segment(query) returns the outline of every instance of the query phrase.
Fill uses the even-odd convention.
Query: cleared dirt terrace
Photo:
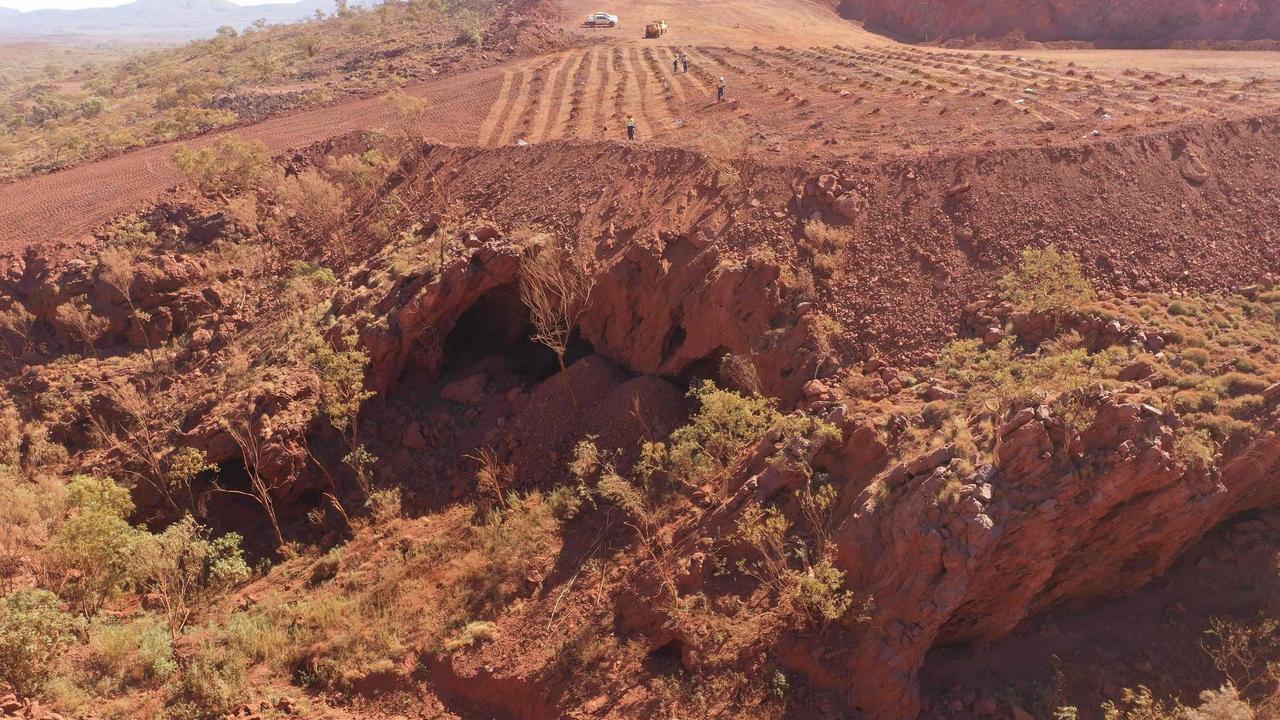
[[[426,139],[450,144],[496,146],[566,139],[623,140],[626,115],[636,116],[639,140],[693,149],[724,157],[752,156],[782,163],[907,156],[971,148],[1075,144],[1134,136],[1188,122],[1267,114],[1280,107],[1280,53],[1244,53],[1084,51],[962,52],[900,45],[871,34],[818,3],[771,0],[759,2],[664,3],[626,2],[610,6],[624,18],[622,28],[582,31],[583,46],[408,88],[432,107],[422,132]],[[0,187],[0,246],[16,251],[29,243],[82,237],[97,226],[158,194],[178,181],[170,143]],[[234,131],[280,153],[356,130],[379,129],[393,117],[376,97],[277,118]],[[674,30],[660,41],[640,39],[644,20],[656,17],[669,18]],[[595,7],[573,0],[562,3],[563,23],[570,28]],[[690,58],[689,72],[673,72],[672,59],[683,53]],[[719,77],[728,83],[727,103],[714,101]],[[213,134],[187,144],[198,146],[213,141]]]

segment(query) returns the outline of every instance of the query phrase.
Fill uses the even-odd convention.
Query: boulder
[[[860,194],[850,191],[843,194],[835,198],[831,205],[832,211],[841,217],[850,220],[855,220],[861,217],[865,214],[867,208],[867,204],[865,200]]]
[[[440,392],[440,397],[462,405],[474,405],[480,398],[488,381],[488,376],[484,373],[478,373],[446,385]]]
[[[1191,183],[1199,185],[1205,182],[1211,177],[1211,173],[1205,165],[1195,154],[1188,152],[1184,156],[1180,165],[1180,171],[1183,177]]]
[[[804,395],[807,400],[812,401],[822,398],[829,394],[830,390],[826,384],[819,380],[809,380],[802,388]]]
[[[422,424],[416,421],[409,424],[406,428],[402,437],[401,444],[405,447],[418,450],[426,450],[428,447],[428,442],[426,438]]]

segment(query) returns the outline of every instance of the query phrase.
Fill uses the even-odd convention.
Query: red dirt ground
[[[588,46],[457,76],[408,89],[429,101],[433,110],[422,132],[426,138],[454,144],[503,145],[568,138],[621,138],[625,115],[637,116],[640,140],[701,150],[723,158],[750,156],[789,165],[891,156],[920,157],[957,149],[1071,145],[1138,136],[1190,122],[1265,114],[1280,106],[1280,53],[1029,51],[1013,54],[929,50],[896,44],[842,19],[826,6],[801,0],[734,1],[694,4],[629,0],[609,7],[624,17],[622,28],[587,32]],[[15,251],[29,244],[82,237],[99,224],[155,196],[180,180],[171,160],[173,145],[160,145],[62,172],[0,187],[0,247]],[[279,153],[359,129],[376,129],[389,123],[390,113],[374,97],[278,118],[234,131],[262,141]],[[644,18],[669,18],[674,30],[658,42],[639,39]],[[565,0],[561,7],[564,26],[572,27],[594,7],[581,0]],[[690,72],[672,73],[670,63],[676,50],[690,55]],[[714,87],[722,75],[728,84],[728,102],[716,104]],[[189,144],[209,143],[212,135]]]

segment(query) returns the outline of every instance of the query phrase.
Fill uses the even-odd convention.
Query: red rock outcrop
[[[764,390],[790,404],[801,398],[801,385],[819,371],[824,359],[814,336],[814,316],[792,312],[783,300],[779,265],[766,261],[728,262],[714,246],[681,236],[663,236],[660,249],[637,245],[604,260],[579,330],[598,354],[635,373],[679,377],[701,362],[716,362],[729,353],[753,358]],[[381,392],[389,389],[409,367],[425,370],[428,377],[436,377],[445,360],[445,340],[464,314],[490,292],[517,284],[523,247],[506,239],[494,239],[449,266],[437,280],[411,279],[385,293],[372,309],[375,317],[389,316],[388,324],[370,324],[360,335],[372,358],[370,385]],[[360,299],[353,299],[342,308],[345,315],[364,308]]]
[[[914,717],[919,710],[918,675],[929,649],[942,644],[993,640],[1008,634],[1024,619],[1058,605],[1128,595],[1165,572],[1175,559],[1213,527],[1236,513],[1279,503],[1280,438],[1272,427],[1261,432],[1215,471],[1186,467],[1175,460],[1176,416],[1102,392],[1094,397],[1097,418],[1069,445],[1062,421],[1043,405],[1018,411],[1000,430],[994,461],[967,475],[959,474],[949,446],[878,473],[881,483],[868,482],[885,464],[887,448],[872,427],[846,422],[841,446],[800,449],[843,484],[842,497],[857,497],[833,534],[848,589],[874,600],[864,619],[844,619],[841,642],[804,633],[785,633],[771,648],[784,665],[818,687],[844,691],[851,707],[883,720]],[[769,457],[798,449],[767,446],[747,465],[736,491],[702,515],[690,538],[730,527],[750,504],[772,502],[797,480]],[[638,598],[620,598],[619,611],[627,627],[652,636],[654,647],[679,639],[687,662],[696,662],[702,649]],[[839,422],[842,413],[830,408],[828,416]]]
[[[1208,0],[1008,0],[840,0],[839,11],[847,17],[865,21],[871,29],[880,29],[914,40],[937,40],[973,36],[997,38],[1020,31],[1030,40],[1084,40],[1107,45],[1158,45],[1187,40],[1244,40],[1280,38],[1280,3],[1273,0],[1241,0],[1234,2]]]

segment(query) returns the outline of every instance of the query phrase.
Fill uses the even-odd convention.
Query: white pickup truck
[[[618,27],[619,23],[619,19],[616,15],[612,15],[605,12],[597,12],[588,16],[583,24],[588,27]]]

